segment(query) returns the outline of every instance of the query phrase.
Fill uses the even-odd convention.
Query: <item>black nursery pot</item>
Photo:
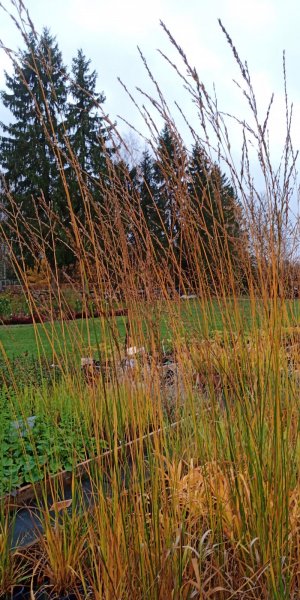
[[[35,594],[35,599],[38,600],[77,600],[78,598],[78,594],[77,596],[74,592],[70,592],[66,594],[61,595],[57,595],[57,594],[52,592],[52,593],[47,591],[41,590]]]
[[[11,595],[6,597],[10,600],[30,600],[30,589],[20,585],[21,586],[15,586]]]

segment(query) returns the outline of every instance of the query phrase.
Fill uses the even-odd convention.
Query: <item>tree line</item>
[[[188,153],[171,121],[165,124],[154,146],[145,148],[136,164],[129,166],[118,151],[118,142],[113,133],[114,128],[103,112],[105,94],[97,92],[97,74],[91,67],[91,62],[80,49],[73,60],[70,73],[64,63],[57,42],[47,28],[38,39],[33,32],[11,74],[6,73],[6,89],[1,92],[1,100],[12,116],[11,123],[0,123],[1,206],[5,215],[4,226],[8,228],[16,250],[26,265],[33,266],[37,253],[33,239],[43,240],[44,253],[51,265],[61,269],[68,269],[75,265],[84,237],[88,248],[91,223],[98,225],[99,243],[105,255],[105,227],[120,221],[128,252],[133,256],[137,246],[145,262],[149,244],[159,260],[163,259],[174,281],[179,281],[182,272],[188,275],[190,283],[197,269],[201,268],[209,284],[213,285],[222,260],[243,280],[239,273],[241,252],[245,240],[242,211],[232,185],[216,164],[212,163],[201,145],[196,142]],[[112,257],[106,256],[108,270]]]

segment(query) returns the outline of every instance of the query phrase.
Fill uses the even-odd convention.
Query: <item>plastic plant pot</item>
[[[22,585],[18,586],[15,586],[12,593],[11,599],[14,600],[30,600],[30,590],[24,586],[20,586]]]

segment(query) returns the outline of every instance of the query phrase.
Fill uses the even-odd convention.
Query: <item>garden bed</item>
[[[110,318],[128,315],[128,310],[125,308],[115,309],[115,310],[99,312],[100,311],[96,311],[92,313],[88,313],[84,311],[76,312],[68,312],[63,319],[59,315],[59,320],[69,321],[82,319],[95,318]],[[0,325],[26,325],[30,324],[50,322],[52,319],[49,315],[41,314],[33,313],[35,314],[19,315],[12,315],[8,317],[3,317],[0,321]]]

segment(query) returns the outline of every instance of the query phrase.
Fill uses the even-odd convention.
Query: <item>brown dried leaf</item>
[[[69,500],[58,501],[60,502],[54,502],[51,507],[50,510],[51,511],[59,512],[60,511],[66,509],[70,507],[72,503],[72,499],[67,499]]]

